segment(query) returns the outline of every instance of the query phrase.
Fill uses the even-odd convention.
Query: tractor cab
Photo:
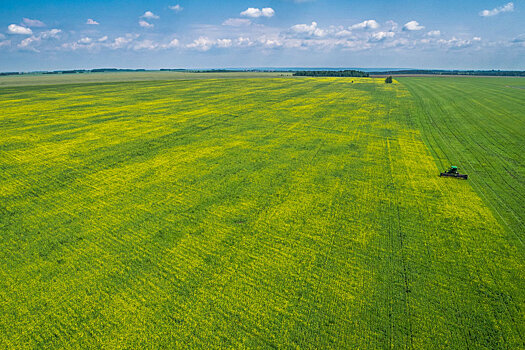
[[[445,172],[449,174],[454,174],[458,173],[458,169],[457,166],[450,166],[448,170]]]

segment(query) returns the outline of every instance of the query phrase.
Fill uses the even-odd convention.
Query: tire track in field
[[[396,219],[390,220],[389,229],[389,235],[393,235],[392,228],[392,223],[395,227],[393,231],[397,231],[397,238],[400,245],[400,251],[402,267],[403,271],[404,291],[406,302],[406,310],[409,328],[410,348],[414,349],[413,328],[413,316],[411,311],[410,290],[407,268],[407,260],[405,254],[404,233],[401,224],[402,221],[400,211],[399,199],[399,194],[396,188],[394,177],[394,173],[390,142],[389,137],[386,137],[384,141],[387,160],[388,176],[390,183],[390,189],[392,196],[390,203],[391,208],[388,212],[395,212]],[[391,207],[393,203],[394,208]]]

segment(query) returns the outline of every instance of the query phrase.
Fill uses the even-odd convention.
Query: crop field
[[[525,347],[524,174],[525,90],[521,79],[403,78],[391,85],[371,78],[274,78],[260,79],[204,79],[13,86],[0,87],[0,348],[301,348],[516,349]],[[469,181],[438,177],[439,171],[452,163],[470,175]]]
[[[92,73],[70,74],[34,74],[16,75],[0,76],[0,87],[40,85],[49,85],[79,83],[129,82],[140,81],[156,81],[210,79],[233,79],[274,78],[291,77],[293,73],[285,72],[192,72],[170,71],[146,71],[142,72],[126,72]]]
[[[451,163],[461,164],[462,169],[473,176],[471,183],[474,188],[491,208],[503,224],[522,246],[525,242],[525,79],[507,78],[476,78],[472,79],[448,78],[405,78],[401,81],[407,86],[415,97],[420,108],[418,121],[423,132],[424,138],[437,162],[443,169]]]

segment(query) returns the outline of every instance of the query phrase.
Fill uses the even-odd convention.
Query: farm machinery
[[[450,168],[444,172],[442,172],[440,173],[440,177],[452,177],[464,179],[468,179],[468,175],[459,173],[458,170],[457,166],[450,166]]]

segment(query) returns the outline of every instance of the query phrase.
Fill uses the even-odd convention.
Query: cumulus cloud
[[[437,37],[441,35],[441,32],[438,30],[432,30],[434,31],[430,31],[425,35],[432,37]]]
[[[178,39],[175,38],[171,40],[166,46],[168,48],[172,48],[177,47],[181,44],[180,43]]]
[[[26,27],[21,26],[14,24],[10,24],[8,27],[8,32],[9,34],[26,35],[32,35],[33,33],[31,29]]]
[[[154,13],[150,11],[146,11],[141,17],[143,18],[150,19],[159,19],[159,16],[155,15]]]
[[[19,48],[24,49],[31,50],[36,52],[40,52],[34,47],[37,46],[42,42],[42,40],[53,38],[55,39],[59,37],[59,35],[62,31],[58,29],[50,29],[52,30],[42,32],[37,35],[33,35],[21,41],[18,45]]]
[[[31,27],[44,27],[45,25],[45,23],[39,20],[26,18],[23,18],[23,22],[26,26]]]
[[[255,8],[248,8],[248,9],[240,13],[241,16],[252,17],[250,18],[269,17],[267,18],[274,16],[275,12],[272,8],[261,8],[263,9]]]
[[[232,46],[232,40],[230,39],[218,39],[216,43],[218,48],[227,48]]]
[[[282,41],[275,38],[263,38],[265,37],[259,39],[260,43],[266,48],[274,48],[283,46],[283,42]]]
[[[438,40],[437,42],[443,46],[447,47],[450,49],[461,49],[466,48],[471,46],[476,42],[482,41],[480,37],[474,37],[472,40],[468,39],[461,39],[454,37],[452,37],[452,38],[448,40],[442,39]]]
[[[136,42],[133,44],[132,49],[137,51],[142,50],[147,50],[168,49],[178,47],[180,46],[180,43],[178,39],[174,38],[169,43],[165,44],[158,43],[148,39]]]
[[[384,40],[388,38],[393,38],[395,35],[395,33],[391,31],[387,32],[383,31],[381,31],[372,34],[371,39],[373,41],[380,41]]]
[[[403,27],[403,30],[408,31],[418,31],[424,29],[425,27],[421,25],[416,21],[412,20],[414,21],[407,22]]]
[[[99,25],[99,22],[96,21],[90,18],[86,21],[87,26],[88,25]]]
[[[127,35],[122,37],[118,37],[111,43],[107,46],[113,49],[118,49],[126,47],[127,45],[133,41],[136,36],[134,36],[130,34]]]
[[[138,24],[142,27],[145,28],[153,28],[154,26],[154,24],[152,24],[144,20],[139,20]]]
[[[222,23],[222,25],[227,26],[235,26],[237,27],[242,26],[246,26],[251,24],[251,20],[247,19],[237,18],[229,18]]]
[[[351,36],[352,34],[352,32],[348,30],[344,29],[340,29],[342,30],[336,30],[334,34],[337,37],[344,37]]]
[[[173,6],[169,6],[169,9],[172,10],[177,13],[183,11],[181,10],[185,9],[178,4],[177,4]]]
[[[252,40],[250,38],[244,37],[239,37],[235,40],[235,44],[240,47],[249,47],[253,45],[254,44]]]
[[[202,36],[195,40],[186,47],[196,49],[202,51],[208,51],[213,46],[214,42],[210,39],[207,37]]]
[[[159,45],[151,40],[146,39],[146,40],[139,41],[135,43],[134,44],[132,48],[137,51],[140,50],[153,50],[157,48],[158,46]]]
[[[362,22],[351,26],[350,28],[351,30],[358,29],[375,29],[379,28],[379,24],[377,21],[373,20],[366,20]]]
[[[11,41],[9,40],[1,41],[0,39],[0,48],[2,47],[6,47],[11,46]]]
[[[36,42],[40,42],[42,40],[38,37],[32,36],[21,41],[18,45],[19,48],[24,49],[30,49],[37,52],[39,51],[34,48],[31,48],[30,45]]]
[[[168,42],[161,42],[149,39],[139,39],[141,35],[128,33],[122,36],[118,37],[111,41],[108,41],[108,36],[104,36],[98,39],[87,37],[83,37],[75,42],[65,43],[61,45],[61,48],[67,50],[98,50],[104,48],[115,50],[151,51],[164,50],[179,47],[181,46],[179,40],[175,38]]]
[[[514,11],[514,5],[513,1],[506,4],[506,5],[495,8],[491,10],[484,10],[479,13],[480,16],[486,17],[498,15],[498,14],[506,12],[510,12]]]
[[[390,20],[385,23],[389,26],[390,26],[390,30],[393,31],[397,30],[399,26],[395,21],[391,20]]]
[[[44,39],[53,38],[58,38],[60,33],[63,32],[59,29],[50,29],[52,30],[41,32],[39,35],[40,37]]]
[[[296,33],[302,34],[306,34],[310,36],[314,36],[321,37],[325,35],[326,33],[325,31],[319,28],[318,29],[318,24],[316,22],[312,22],[310,25],[304,24],[298,24],[291,27],[291,30]]]

